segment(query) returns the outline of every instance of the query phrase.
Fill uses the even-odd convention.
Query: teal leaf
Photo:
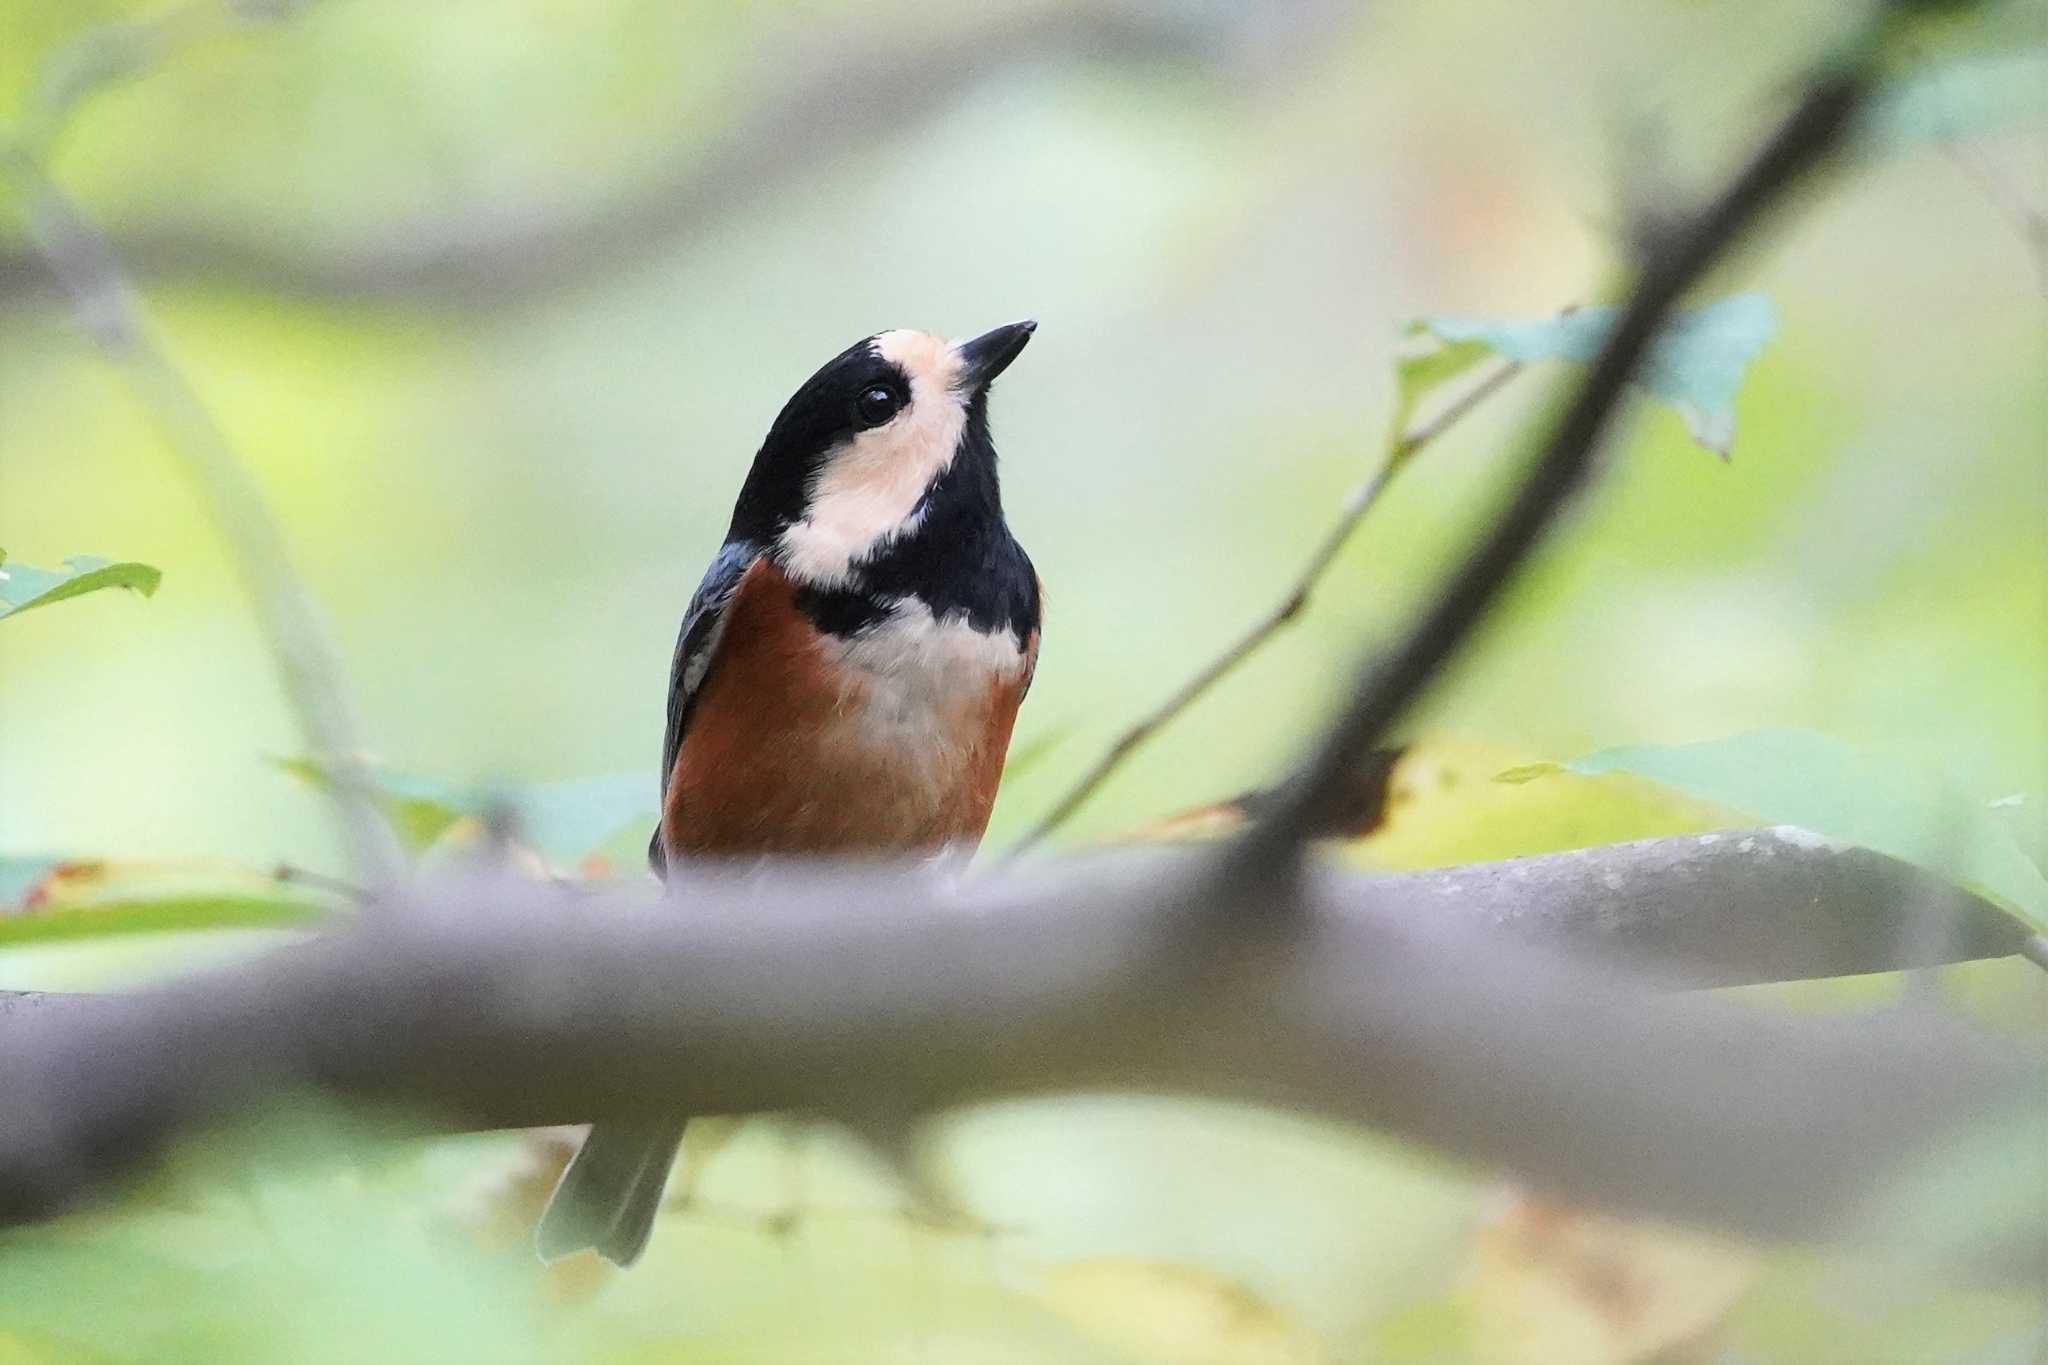
[[[1925,66],[1888,85],[1864,116],[1863,134],[1874,142],[1899,146],[1991,135],[2010,128],[2035,125],[2048,109],[2048,46],[1974,53]]]
[[[25,904],[33,892],[66,863],[66,859],[53,855],[28,856],[20,855],[0,855],[0,914]]]
[[[52,856],[36,856],[0,855],[0,909],[19,905],[33,889],[61,863],[62,859]]]
[[[657,815],[658,784],[650,773],[632,772],[481,790],[471,810],[479,814],[495,803],[509,808],[518,816],[519,828],[529,844],[558,861],[572,861],[600,847],[628,826],[652,827]]]
[[[652,823],[656,815],[656,783],[645,773],[615,774],[531,784],[465,783],[382,766],[371,766],[368,774],[403,842],[415,852],[426,850],[463,819],[482,819],[499,809],[511,813],[521,840],[556,862],[571,862],[602,846],[630,825]],[[306,756],[275,760],[281,769],[324,790],[332,787],[331,772],[318,760]]]
[[[1589,774],[1627,772],[1674,787],[1695,797],[1744,812],[1766,823],[1794,826],[1833,841],[1867,848],[1935,872],[2000,902],[2035,929],[2048,933],[2048,881],[1985,804],[1953,790],[1938,778],[1888,758],[1861,752],[1833,737],[1810,731],[1780,728],[1687,745],[1620,748],[1599,752],[1565,765],[1572,771]]]
[[[1766,296],[1748,292],[1677,314],[1667,325],[1637,377],[1637,386],[1676,409],[1696,442],[1726,458],[1735,433],[1734,401],[1749,366],[1776,329],[1775,311]],[[1480,356],[1490,352],[1524,364],[1544,360],[1591,361],[1603,346],[1619,314],[1613,307],[1575,309],[1549,319],[1520,321],[1441,316],[1422,319],[1410,331],[1425,330],[1455,347],[1478,347]],[[1451,350],[1461,370],[1473,363],[1464,350]]]
[[[136,562],[117,562],[94,556],[74,556],[65,560],[63,566],[53,571],[7,560],[4,551],[0,551],[0,618],[107,588],[125,588],[150,597],[162,580],[159,569]]]

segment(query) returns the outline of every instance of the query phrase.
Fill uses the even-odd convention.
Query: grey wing
[[[753,542],[738,541],[725,544],[712,562],[691,601],[682,622],[672,662],[660,783],[663,809],[670,777],[690,720],[693,704],[719,646],[727,608],[744,574],[765,551]],[[666,870],[659,820],[649,844],[649,864],[658,875]]]

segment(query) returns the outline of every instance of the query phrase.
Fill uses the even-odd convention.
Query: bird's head
[[[786,571],[800,581],[822,588],[847,588],[879,551],[919,531],[942,500],[948,517],[968,530],[984,518],[1000,524],[1001,512],[985,403],[989,385],[1023,350],[1037,324],[1021,320],[959,343],[914,330],[887,331],[861,340],[821,367],[785,404],[758,453],[736,506],[731,535],[770,546]]]

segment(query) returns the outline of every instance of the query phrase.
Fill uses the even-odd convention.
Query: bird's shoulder
[[[667,698],[665,735],[659,786],[664,799],[675,761],[691,720],[695,702],[719,650],[731,608],[749,574],[759,574],[770,562],[767,546],[749,539],[728,539],[713,558],[691,598],[680,625],[672,659]],[[648,852],[656,872],[662,871],[663,861],[658,830]]]

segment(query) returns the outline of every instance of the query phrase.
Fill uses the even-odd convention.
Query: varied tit
[[[989,385],[1024,349],[1036,326],[1024,320],[958,344],[916,331],[888,331],[855,343],[802,384],[776,418],[741,488],[727,536],[686,611],[673,659],[662,765],[662,815],[648,852],[658,874],[676,859],[909,853],[975,846],[987,826],[1018,707],[1031,681],[1039,642],[1040,582],[1003,518],[987,409]],[[683,1119],[594,1127],[559,1183],[536,1236],[548,1260],[587,1247],[624,1266],[644,1250],[682,1134]]]

